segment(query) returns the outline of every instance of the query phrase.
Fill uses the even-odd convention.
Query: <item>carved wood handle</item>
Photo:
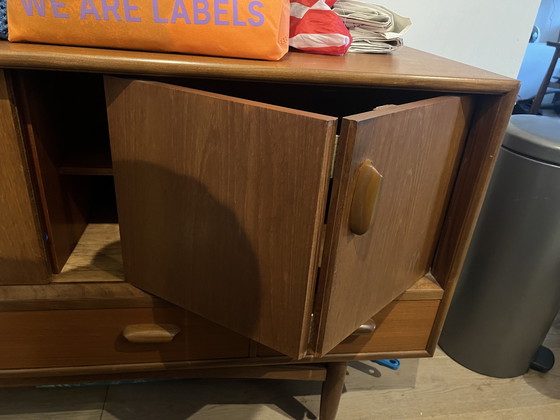
[[[350,230],[357,235],[363,235],[368,231],[372,223],[374,213],[381,188],[383,178],[375,168],[370,160],[366,160],[359,166],[356,177],[357,178],[351,205],[349,221]]]
[[[368,335],[373,333],[377,327],[375,321],[371,319],[364,324],[363,324],[357,329],[351,334],[353,335]]]
[[[129,342],[136,343],[164,343],[172,341],[175,336],[180,332],[180,328],[178,326],[171,324],[132,324],[134,325],[129,325],[124,329],[122,334]]]

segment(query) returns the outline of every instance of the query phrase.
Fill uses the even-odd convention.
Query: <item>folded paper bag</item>
[[[8,5],[9,40],[16,42],[33,42],[171,52],[273,60],[279,60],[288,50],[289,21],[289,0],[9,0]]]

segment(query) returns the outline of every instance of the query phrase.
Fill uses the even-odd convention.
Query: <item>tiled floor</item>
[[[9,419],[144,420],[220,419],[239,420],[313,419],[318,415],[320,383],[270,380],[187,380],[104,386],[92,386],[68,388],[20,388],[0,390],[0,419]],[[339,420],[400,419],[434,418],[439,419],[519,419],[552,420],[560,419],[560,362],[547,374],[531,371],[521,377],[510,379],[491,378],[469,371],[438,351],[434,358],[402,360],[400,370],[394,371],[369,362],[352,362],[350,366],[338,416]],[[545,344],[560,356],[560,317],[552,327]]]

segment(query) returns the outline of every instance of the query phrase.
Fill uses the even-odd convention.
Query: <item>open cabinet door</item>
[[[344,119],[338,148],[333,189],[329,210],[326,238],[320,275],[316,313],[319,317],[315,349],[320,354],[325,354],[421,278],[429,274],[450,192],[466,134],[471,112],[471,99],[467,97],[441,97],[398,106],[386,106],[373,111]]]
[[[127,281],[164,299],[270,347],[295,358],[302,357],[307,348],[317,265],[319,236],[324,220],[329,173],[336,131],[336,119],[155,82],[133,81],[108,77],[105,83],[113,163],[125,274]]]

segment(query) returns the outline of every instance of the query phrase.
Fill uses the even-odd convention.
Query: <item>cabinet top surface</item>
[[[407,47],[395,53],[384,55],[350,54],[338,57],[291,52],[279,61],[263,61],[177,54],[35,44],[0,42],[0,67],[9,68],[94,72],[151,76],[185,77],[252,80],[317,84],[346,85],[477,93],[505,93],[517,88],[518,81]]]

